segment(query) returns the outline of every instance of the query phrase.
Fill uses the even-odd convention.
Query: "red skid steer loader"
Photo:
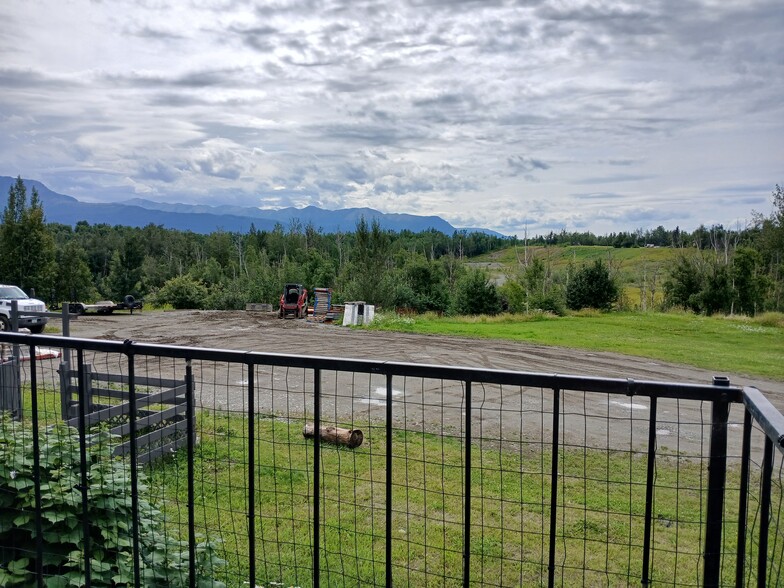
[[[283,293],[280,299],[279,318],[285,318],[289,316],[296,318],[306,318],[308,309],[307,296],[307,289],[300,284],[286,284],[283,290]]]

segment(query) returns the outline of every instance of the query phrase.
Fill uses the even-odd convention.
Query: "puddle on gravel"
[[[386,401],[387,395],[386,387],[380,386],[374,389],[371,395],[379,398],[363,398],[357,399],[360,403],[372,405],[384,405]],[[392,393],[393,399],[404,395],[404,392],[393,388]]]
[[[648,410],[648,407],[645,405],[636,403],[624,402],[612,400],[610,403],[618,406],[632,410]]]

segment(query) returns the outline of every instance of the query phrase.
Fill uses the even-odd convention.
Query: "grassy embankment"
[[[501,315],[494,317],[439,317],[435,315],[422,315],[409,318],[383,315],[369,328],[386,330],[500,339],[591,350],[616,352],[684,364],[725,373],[744,374],[784,381],[784,314],[766,313],[755,318],[741,317],[708,317],[685,313],[639,313],[621,312],[601,313],[589,311],[562,317],[543,314],[521,315]]]
[[[537,258],[543,261],[554,273],[562,273],[566,271],[570,263],[577,267],[601,260],[608,264],[622,288],[622,302],[628,309],[638,309],[641,304],[641,290],[644,279],[647,283],[646,288],[649,298],[652,290],[655,290],[655,303],[660,304],[663,298],[663,285],[667,269],[679,255],[693,255],[699,252],[694,249],[678,249],[666,247],[646,248],[614,248],[610,246],[531,246],[526,249],[521,246],[508,248],[473,258],[469,261],[473,267],[484,268],[495,278],[512,276],[516,274],[527,254],[529,260]]]

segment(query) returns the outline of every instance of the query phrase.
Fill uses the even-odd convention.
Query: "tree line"
[[[294,219],[269,231],[252,228],[246,233],[218,231],[206,235],[151,225],[139,228],[80,222],[73,226],[47,222],[35,188],[29,198],[23,181],[19,177],[10,190],[0,229],[0,281],[16,284],[50,303],[69,301],[121,300],[127,295],[178,308],[242,309],[248,301],[276,303],[286,282],[334,289],[336,301],[361,300],[388,308],[468,314],[541,310],[561,313],[565,307],[613,308],[620,292],[617,274],[603,262],[556,272],[542,259],[526,260],[497,288],[485,273],[464,263],[469,258],[523,243],[516,238],[462,230],[449,235],[433,230],[420,232],[383,230],[377,222],[359,221],[353,231],[328,233]],[[783,309],[784,195],[778,185],[773,194],[773,214],[756,213],[750,226],[733,231],[720,226],[700,227],[693,232],[663,229],[596,236],[591,233],[554,233],[525,240],[530,244],[555,245],[575,244],[632,247],[651,245],[675,247],[683,251],[664,280],[665,304],[703,312],[754,312]]]
[[[286,282],[304,283],[311,291],[314,287],[332,287],[337,300],[363,300],[387,306],[411,306],[417,309],[447,311],[452,300],[451,291],[465,272],[463,259],[508,247],[517,239],[479,232],[456,231],[452,236],[433,230],[419,232],[383,230],[377,222],[358,221],[354,231],[329,233],[293,218],[286,227],[278,223],[273,230],[257,230],[253,225],[247,233],[216,231],[207,235],[150,225],[140,228],[79,222],[74,226],[46,222],[43,207],[34,187],[30,195],[19,177],[10,190],[0,229],[0,281],[19,286],[52,304],[67,301],[121,300],[127,295],[177,307],[228,309],[242,309],[248,301],[276,303]]]
[[[641,290],[641,308],[680,308],[706,314],[724,313],[753,315],[763,311],[784,311],[784,190],[777,184],[772,194],[773,211],[768,215],[756,211],[749,226],[730,229],[717,225],[707,228],[703,225],[690,233],[677,228],[669,231],[660,226],[653,230],[615,233],[601,237],[588,233],[552,233],[530,239],[529,243],[543,245],[601,245],[618,247],[669,247],[678,250],[673,262],[660,277],[658,269],[642,264],[637,282]],[[587,307],[610,309],[617,304],[621,295],[617,272],[607,263],[601,261],[579,267],[570,264],[566,271],[554,272],[546,261],[535,258],[521,262],[519,269],[501,289],[510,311],[526,311],[538,309],[561,313],[564,308],[577,309]],[[655,297],[656,288],[664,295],[660,300]]]

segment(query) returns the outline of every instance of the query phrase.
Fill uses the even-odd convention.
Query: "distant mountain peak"
[[[367,221],[377,220],[383,229],[398,231],[407,230],[418,232],[433,229],[449,235],[458,229],[440,217],[435,215],[425,216],[402,213],[384,213],[368,207],[327,210],[311,205],[301,208],[265,209],[227,205],[210,206],[202,204],[162,203],[142,198],[133,198],[120,203],[88,203],[53,191],[37,180],[24,180],[29,192],[34,187],[38,190],[47,221],[71,225],[83,220],[93,224],[120,225],[142,227],[150,224],[161,225],[167,228],[192,231],[205,234],[221,230],[233,232],[247,232],[252,224],[259,230],[272,230],[278,222],[286,228],[291,221],[298,220],[304,225],[311,224],[324,232],[353,231],[359,218],[365,216]],[[0,176],[0,189],[5,195],[16,179],[8,176]],[[497,234],[491,231],[471,229],[473,231]]]

